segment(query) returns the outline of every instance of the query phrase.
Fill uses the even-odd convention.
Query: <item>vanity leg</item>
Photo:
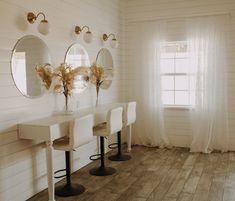
[[[53,145],[52,147],[53,142],[51,141],[47,141],[46,144],[46,151],[47,167],[47,173],[48,185],[49,201],[55,201],[55,197],[54,180],[54,175],[53,158]]]
[[[131,152],[131,145],[132,131],[132,125],[129,125],[129,131],[127,135],[127,152]]]

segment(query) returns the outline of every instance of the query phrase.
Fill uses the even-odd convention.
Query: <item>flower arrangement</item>
[[[79,67],[75,68],[73,68],[65,63],[61,63],[59,67],[55,69],[54,76],[57,80],[57,82],[55,86],[54,87],[54,91],[58,93],[63,93],[63,94],[65,97],[65,110],[68,111],[68,97],[72,95],[72,91],[74,87],[74,81],[76,76],[79,75]]]
[[[95,63],[92,64],[90,68],[84,67],[79,67],[73,68],[65,63],[61,63],[56,69],[52,70],[51,66],[48,64],[42,66],[36,67],[36,70],[43,83],[43,84],[48,91],[51,88],[52,88],[54,92],[61,93],[64,95],[65,99],[65,111],[68,111],[68,97],[72,95],[72,91],[74,88],[74,82],[76,78],[78,75],[82,75],[82,80],[87,81],[95,85],[96,89],[96,105],[98,105],[98,98],[101,85],[103,89],[105,89],[108,79],[110,76],[110,71],[108,74],[105,70],[104,67],[100,66]],[[53,87],[51,87],[53,81],[54,80],[55,80],[54,84],[55,83]]]
[[[106,80],[106,77],[104,69],[102,66],[99,66],[95,63],[94,62],[90,68],[89,81],[96,86],[96,105],[98,105],[98,98],[100,87],[105,80]]]
[[[45,88],[46,88],[48,91],[50,87],[52,82],[53,72],[51,66],[48,64],[46,64],[42,66],[36,66],[36,69],[37,73],[41,79]]]
[[[53,78],[56,80],[55,86],[53,88],[54,91],[58,93],[62,93],[64,95],[65,99],[65,110],[68,111],[68,97],[72,95],[72,91],[74,87],[74,81],[76,77],[77,76],[81,73],[84,74],[84,69],[81,67],[73,68],[65,63],[61,63],[60,66],[55,69],[50,71],[48,70],[50,66],[49,64],[40,67],[36,67],[36,70],[39,76],[42,80],[46,89],[49,89],[51,85]]]

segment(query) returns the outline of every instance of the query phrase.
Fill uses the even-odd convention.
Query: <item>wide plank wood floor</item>
[[[117,169],[117,173],[111,176],[99,177],[89,175],[89,169],[97,165],[98,161],[92,163],[81,169],[72,175],[72,181],[81,183],[86,187],[86,191],[82,195],[66,198],[56,197],[56,201],[235,201],[235,152],[206,154],[194,153],[190,153],[188,149],[183,148],[163,149],[149,148],[141,146],[134,146],[131,153],[132,159],[124,162],[113,162],[106,160],[108,165]],[[31,198],[27,201],[48,201],[47,189]]]

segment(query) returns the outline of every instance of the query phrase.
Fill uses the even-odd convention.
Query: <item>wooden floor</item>
[[[86,192],[81,195],[68,198],[63,198],[57,197],[56,201],[235,201],[235,152],[228,153],[196,154],[189,153],[188,149],[180,148],[175,148],[170,150],[164,149],[147,148],[140,146],[134,146],[131,154],[132,160],[123,162],[111,162],[107,160],[107,165],[117,168],[117,173],[111,176],[102,177],[90,176],[88,172],[90,168],[96,166],[97,162],[92,163],[72,175],[73,182],[78,182],[82,184],[86,187]],[[45,190],[32,198],[28,201],[48,201],[47,191]]]

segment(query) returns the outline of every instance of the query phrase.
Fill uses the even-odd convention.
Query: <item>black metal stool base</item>
[[[119,154],[115,154],[117,155],[113,155],[108,157],[110,159],[108,160],[115,161],[126,161],[131,159],[131,156],[127,155]]]
[[[97,168],[94,168],[90,170],[90,174],[96,176],[105,176],[114,174],[116,171],[116,169],[109,167],[101,167]]]
[[[81,194],[85,191],[85,187],[79,184],[75,184],[67,185],[67,184],[63,186],[59,186],[55,188],[55,193],[57,196],[66,197],[73,196]]]

